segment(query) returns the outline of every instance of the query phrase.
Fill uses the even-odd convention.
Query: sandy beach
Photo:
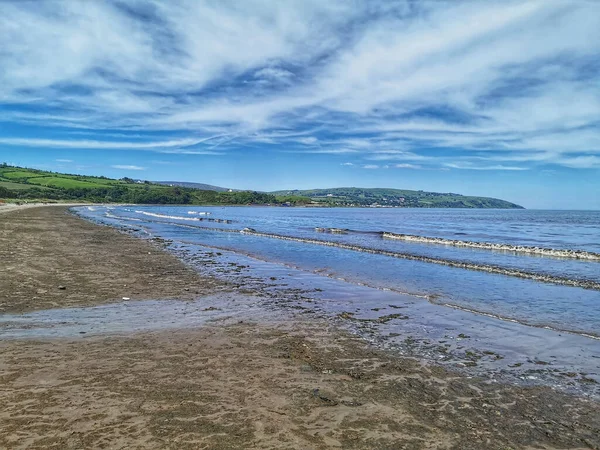
[[[542,387],[522,387],[488,382],[370,347],[367,343],[320,319],[303,320],[302,315],[250,314],[246,317],[220,317],[197,327],[169,327],[141,332],[93,333],[50,339],[0,339],[0,449],[36,448],[75,449],[83,448],[266,449],[519,449],[600,448],[600,403]],[[11,209],[0,216],[0,314],[9,315],[67,308],[86,308],[147,300],[193,302],[209,315],[216,297],[238,296],[241,304],[253,305],[252,293],[221,281],[203,277],[157,245],[74,217],[64,205]]]

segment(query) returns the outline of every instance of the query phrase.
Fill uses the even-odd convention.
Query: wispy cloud
[[[0,144],[25,147],[39,147],[65,149],[103,149],[107,150],[114,149],[132,149],[139,150],[150,149],[160,151],[184,152],[186,150],[177,150],[177,149],[194,146],[207,140],[189,139],[181,139],[169,141],[151,141],[147,142],[86,140],[74,139],[70,140],[64,139],[13,138],[0,138]],[[214,152],[201,151],[201,154],[219,154]],[[167,150],[172,148],[177,148],[174,150]]]
[[[146,170],[146,167],[143,167],[135,165],[112,165],[111,167],[115,169],[124,170],[137,171],[141,171]]]
[[[403,164],[395,164],[391,167],[402,169],[420,169],[423,167],[419,165],[410,164],[406,163],[401,163]]]
[[[528,1],[446,2],[310,0],[272,3],[255,0],[234,3],[182,0],[167,2],[145,0],[133,2],[4,2],[0,19],[0,39],[3,43],[0,94],[4,122],[59,128],[56,138],[32,138],[20,135],[0,136],[0,144],[32,148],[143,150],[196,155],[219,154],[244,147],[257,152],[264,146],[280,151],[330,155],[353,153],[367,161],[400,161],[397,165],[479,170],[521,170],[542,165],[556,165],[575,169],[598,168],[600,153],[600,46],[600,4],[596,2]],[[97,132],[97,139],[83,139],[76,133]],[[519,151],[520,163],[508,163]]]
[[[512,171],[518,171],[529,170],[524,167],[513,166],[495,165],[488,165],[478,166],[470,164],[464,164],[446,163],[445,166],[449,168],[459,169],[466,170],[489,170]]]

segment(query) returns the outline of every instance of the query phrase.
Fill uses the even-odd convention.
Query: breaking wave
[[[279,234],[259,232],[249,227],[239,231],[244,234],[298,242],[339,248],[367,253],[376,254],[397,258],[438,264],[450,267],[472,270],[509,276],[549,283],[595,290],[600,290],[600,283],[592,280],[580,279],[574,279],[539,273],[529,272],[517,269],[507,268],[499,266],[461,261],[420,255],[404,252],[399,252],[373,248],[352,244],[308,238],[303,238]]]
[[[453,246],[498,251],[507,251],[511,252],[559,258],[565,258],[600,261],[600,254],[581,250],[556,249],[539,247],[515,245],[501,243],[466,241],[414,235],[400,234],[388,232],[382,232],[383,238],[407,241],[412,242]]]
[[[141,214],[147,216],[167,219],[189,221],[205,221],[212,222],[225,223],[229,224],[234,222],[228,219],[207,218],[201,217],[189,217],[168,215],[149,212],[146,211],[136,210],[135,213]]]

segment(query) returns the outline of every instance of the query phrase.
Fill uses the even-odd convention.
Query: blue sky
[[[261,190],[347,186],[408,188],[500,197],[533,208],[600,209],[600,2],[592,1],[367,1],[304,0],[260,1],[95,1],[2,2],[0,20],[0,161],[58,171],[159,180],[195,181],[231,187]]]

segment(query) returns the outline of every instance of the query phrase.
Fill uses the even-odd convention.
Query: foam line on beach
[[[135,213],[140,214],[147,216],[174,220],[191,221],[204,221],[221,223],[225,223],[229,224],[234,222],[228,219],[209,218],[201,217],[194,217],[178,216],[162,214],[149,212],[146,211],[136,210]]]
[[[237,229],[232,229],[212,227],[201,226],[197,226],[186,224],[171,223],[169,224],[178,227],[196,229],[207,231],[213,231],[231,233],[240,233],[241,230]],[[151,221],[150,222],[159,223],[161,222]]]
[[[410,253],[393,251],[378,249],[340,242],[336,242],[317,239],[296,237],[271,233],[265,233],[250,229],[246,229],[239,231],[242,233],[257,236],[327,246],[368,253],[377,254],[397,258],[437,264],[452,267],[522,278],[542,282],[595,290],[600,290],[600,282],[582,279],[573,279],[546,274],[536,273],[492,265],[483,264],[417,255]]]
[[[596,340],[600,340],[600,335],[567,329],[549,325],[531,323],[527,321],[520,320],[500,315],[461,306],[450,303],[437,301],[429,297],[429,302],[439,305],[470,313],[488,317],[508,322],[516,323],[522,325],[551,330],[557,332],[568,333]]]
[[[125,217],[118,215],[113,214],[108,212],[107,211],[104,215],[105,217],[110,218],[121,220],[130,221],[142,221],[142,219],[135,218],[131,217]]]
[[[558,258],[567,258],[594,261],[600,261],[600,253],[591,252],[580,250],[558,249],[540,247],[516,245],[502,243],[467,241],[414,235],[402,234],[387,232],[381,232],[382,237],[388,239],[401,240],[409,242],[444,245],[449,246],[479,249],[497,251],[504,251]]]

